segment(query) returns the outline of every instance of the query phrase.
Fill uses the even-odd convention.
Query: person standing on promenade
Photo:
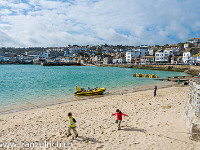
[[[78,134],[76,130],[76,123],[75,125],[76,121],[72,116],[72,113],[70,112],[69,111],[68,116],[69,124],[67,137],[71,136],[72,135],[71,132],[72,129],[74,133],[76,138],[78,137]]]
[[[122,120],[122,115],[127,116],[127,117],[129,116],[123,113],[118,109],[117,108],[116,113],[112,114],[112,116],[117,115],[117,118],[116,122],[118,125],[118,130],[122,129],[121,128],[121,125],[120,127]]]
[[[155,86],[154,91],[154,96],[156,96],[157,86]]]

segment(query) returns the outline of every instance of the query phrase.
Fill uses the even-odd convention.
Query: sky
[[[93,45],[106,44],[104,43],[115,45],[130,45],[134,46],[141,45],[154,45],[175,44],[181,42],[186,42],[189,38],[200,37],[200,0],[0,0],[0,47],[60,47],[69,45]]]

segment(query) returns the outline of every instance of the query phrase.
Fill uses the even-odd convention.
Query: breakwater
[[[98,64],[95,66],[99,66],[116,67],[128,68],[145,69],[158,70],[175,71],[182,72],[186,71],[188,74],[197,75],[199,74],[200,70],[200,66],[184,65],[143,65],[127,64]]]
[[[48,62],[46,63],[42,63],[39,65],[44,66],[72,66],[74,65],[77,66],[75,65],[80,66],[82,65],[80,63],[66,62],[68,63],[62,62]]]

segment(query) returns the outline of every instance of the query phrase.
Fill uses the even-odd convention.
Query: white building
[[[28,55],[30,58],[35,59],[39,59],[39,55]]]
[[[164,62],[168,62],[169,56],[172,55],[173,55],[173,50],[164,50],[162,49],[155,52],[155,62],[157,63]]]
[[[153,56],[143,56],[140,60],[140,64],[145,64],[143,65],[148,64],[153,64],[154,62],[155,57]]]
[[[199,64],[200,62],[200,54],[199,53],[190,57],[190,64],[191,62],[195,64]]]
[[[189,43],[185,43],[184,46],[184,48],[188,48],[189,47]]]
[[[200,43],[200,38],[193,38],[191,39],[190,40],[189,38],[188,43],[194,44],[194,46],[198,46]]]
[[[0,59],[1,62],[5,62],[10,60],[8,59],[10,58],[1,56]]]
[[[39,58],[44,59],[48,59],[48,53],[47,52],[43,52],[39,54]]]
[[[124,57],[117,57],[113,58],[113,63],[116,63],[121,64],[126,62],[126,58]]]
[[[24,59],[24,56],[22,55],[18,55],[17,54],[16,59],[20,60]]]
[[[182,60],[184,63],[188,63],[190,59],[190,52],[184,52],[183,55]]]
[[[46,51],[51,51],[64,52],[65,51],[65,47],[48,47],[48,50]]]
[[[127,63],[131,63],[131,59],[132,60],[135,58],[139,58],[143,56],[145,56],[146,50],[147,49],[139,49],[135,50],[130,50],[126,52],[126,61]]]

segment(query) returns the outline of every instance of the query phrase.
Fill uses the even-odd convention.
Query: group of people
[[[184,83],[184,87],[185,86],[189,85],[189,81],[185,81]],[[178,86],[180,84],[180,80],[178,80]]]
[[[69,125],[67,133],[67,137],[71,136],[72,134],[71,135],[71,131],[72,129],[75,135],[75,139],[76,138],[78,137],[78,133],[76,129],[76,122],[75,118],[72,117],[72,113],[70,111],[68,114]],[[129,116],[123,113],[118,109],[117,108],[116,113],[112,114],[112,116],[117,115],[117,120],[115,121],[118,125],[118,130],[121,130],[122,114],[123,115],[127,117]]]

